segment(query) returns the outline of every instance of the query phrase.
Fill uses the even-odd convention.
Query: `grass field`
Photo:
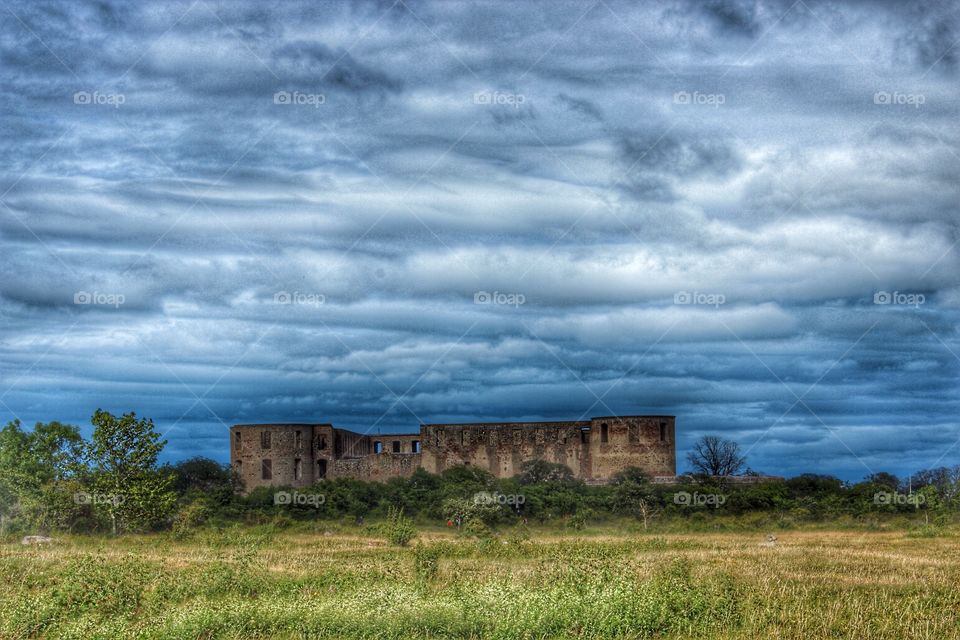
[[[324,530],[322,525],[313,533],[247,527],[224,531],[200,531],[181,541],[162,534],[121,538],[65,537],[44,549],[4,543],[0,549],[0,637],[99,638],[603,638],[619,637],[774,638],[960,638],[960,539],[954,533],[937,537],[911,537],[902,532],[782,531],[775,547],[762,547],[762,534],[614,535],[600,531],[574,535],[534,531],[530,536],[507,533],[493,540],[465,539],[442,531],[423,533],[407,548],[392,547],[380,539],[337,530]]]

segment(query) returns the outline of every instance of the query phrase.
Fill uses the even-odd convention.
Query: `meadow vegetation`
[[[200,528],[181,538],[168,533],[112,537],[68,535],[55,545],[37,548],[6,543],[0,549],[0,638],[100,638],[728,638],[960,638],[960,539],[950,530],[934,538],[911,537],[903,532],[795,531],[780,534],[775,546],[765,546],[761,535],[738,533],[662,534],[613,534],[609,528],[589,528],[576,533],[544,529],[515,528],[486,537],[441,530],[420,530],[416,543],[402,547],[363,532],[368,525],[311,522],[280,529],[273,525]]]
[[[244,495],[229,468],[202,457],[167,466],[156,463],[163,444],[148,419],[97,412],[93,440],[85,442],[74,427],[51,422],[28,431],[11,422],[0,435],[0,638],[717,638],[960,638],[960,498],[960,469],[926,470],[903,480],[882,472],[852,484],[820,474],[744,484],[708,475],[688,476],[671,485],[654,484],[637,469],[627,469],[604,487],[578,482],[564,466],[532,461],[515,478],[499,479],[473,467],[454,467],[436,476],[419,470],[411,477],[380,483],[344,479],[323,481],[308,487],[263,487]],[[27,534],[49,534],[54,540],[31,546],[20,541]]]

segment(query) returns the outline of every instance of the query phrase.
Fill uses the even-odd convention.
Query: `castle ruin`
[[[526,461],[539,460],[566,465],[576,478],[592,484],[607,483],[615,474],[629,467],[638,467],[651,477],[674,476],[676,472],[675,416],[609,416],[576,421],[437,424],[421,424],[419,433],[373,435],[337,428],[330,424],[240,424],[231,428],[230,443],[232,468],[243,481],[246,491],[262,486],[305,487],[323,479],[346,478],[376,480],[410,476],[420,467],[431,473],[438,473],[457,465],[475,466],[501,479],[517,475]]]

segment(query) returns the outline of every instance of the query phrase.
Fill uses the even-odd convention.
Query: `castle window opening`
[[[608,423],[601,423],[601,443],[608,443]]]
[[[397,440],[396,440],[392,442],[392,452],[395,453],[400,453],[401,451],[401,441]]]
[[[235,469],[237,474],[240,475],[242,474],[242,460],[239,460],[239,459],[235,461]]]
[[[297,481],[302,479],[302,464],[301,459],[298,458],[294,460],[294,477]]]
[[[580,438],[582,444],[589,444],[590,433],[591,429],[588,427],[583,427],[580,431]]]
[[[375,441],[374,444],[374,453],[378,454],[383,452],[383,443],[380,441]]]
[[[261,467],[261,476],[263,480],[272,480],[272,459],[263,459]]]
[[[665,442],[667,438],[667,424],[664,422],[660,422],[660,441]]]
[[[327,467],[327,461],[322,459],[317,461],[318,468],[317,471],[317,479],[324,479],[326,475]]]
[[[416,440],[412,441],[412,449],[413,453],[420,453],[421,451],[421,444],[419,440]]]
[[[268,429],[261,432],[261,449],[271,449],[271,433]]]
[[[241,432],[238,430],[236,430],[234,436],[235,434],[235,443],[238,448],[241,444]]]
[[[302,449],[302,430],[295,430],[295,449],[300,450]]]
[[[319,440],[318,449],[322,450],[326,449],[327,445],[326,439],[325,436],[320,436]]]

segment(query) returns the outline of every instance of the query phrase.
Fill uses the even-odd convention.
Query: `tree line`
[[[324,518],[359,524],[367,517],[380,518],[399,511],[423,523],[490,527],[517,522],[562,523],[577,528],[596,521],[631,518],[645,527],[657,521],[710,521],[725,517],[746,518],[752,514],[798,524],[843,518],[866,521],[893,515],[920,516],[925,521],[944,525],[960,513],[960,466],[923,470],[904,480],[888,473],[876,473],[855,484],[831,476],[806,474],[781,481],[731,482],[747,465],[736,444],[711,435],[698,440],[687,455],[695,473],[680,477],[678,484],[655,484],[636,467],[621,471],[608,485],[596,486],[577,480],[565,465],[530,460],[513,478],[499,479],[476,467],[459,466],[434,475],[419,468],[411,477],[378,482],[343,479],[323,480],[309,487],[260,487],[245,495],[230,467],[206,458],[193,458],[169,466],[157,463],[165,444],[151,420],[132,413],[117,416],[99,409],[92,417],[93,432],[85,441],[77,427],[58,422],[38,423],[28,431],[16,419],[0,430],[0,533],[103,532],[114,533],[167,530],[182,532],[207,524],[286,522]]]

